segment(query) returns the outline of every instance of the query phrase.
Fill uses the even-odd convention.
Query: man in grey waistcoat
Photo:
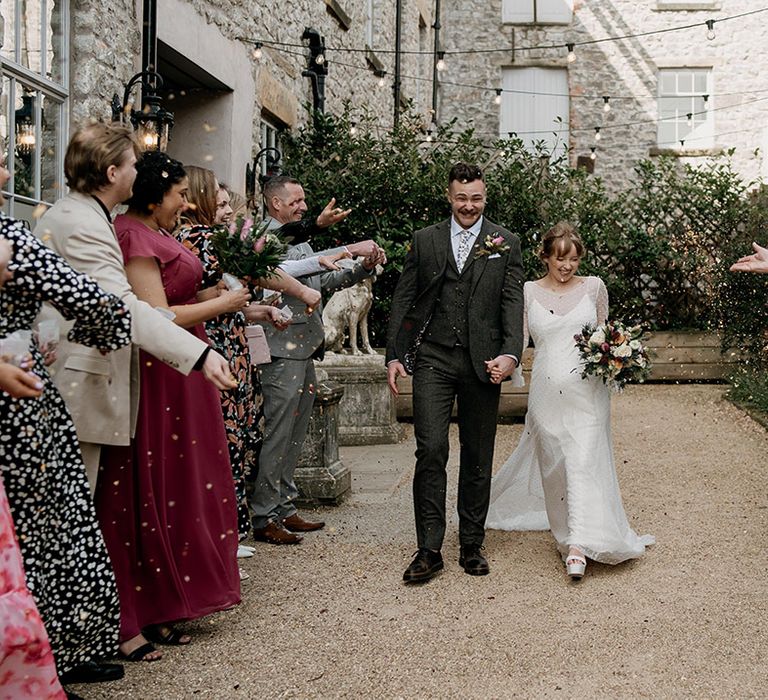
[[[292,312],[292,323],[286,330],[277,331],[271,326],[264,326],[273,362],[261,366],[264,401],[265,431],[257,475],[251,487],[250,501],[255,539],[275,544],[297,544],[303,539],[300,533],[322,528],[325,523],[308,521],[300,516],[294,503],[298,493],[294,480],[294,473],[308,428],[313,406],[316,380],[313,359],[322,359],[324,346],[324,331],[322,321],[322,303],[310,311],[300,299],[283,294],[284,299]],[[307,207],[302,186],[296,179],[279,175],[266,182],[263,192],[269,215],[267,219],[270,231],[285,226],[287,237],[294,237],[287,251],[287,260],[299,260],[319,255],[331,255],[344,251],[364,258],[351,268],[319,272],[312,275],[298,277],[299,281],[319,291],[327,292],[353,285],[373,273],[377,264],[382,264],[386,259],[382,250],[371,240],[316,253],[305,239],[318,228],[323,228],[344,219],[349,212],[335,207],[335,200],[331,201],[314,223],[302,220]]]
[[[460,451],[458,506],[460,550],[459,564],[471,575],[489,574],[489,565],[481,550],[485,532],[501,381],[512,375],[523,350],[523,272],[519,240],[515,235],[483,218],[487,193],[481,168],[460,162],[450,170],[447,195],[452,209],[452,218],[416,232],[392,301],[387,348],[388,379],[391,391],[397,395],[397,379],[413,373],[413,414],[417,448],[413,490],[418,552],[402,578],[409,583],[430,580],[443,566],[441,550],[446,527],[446,467],[449,454],[448,434],[453,402],[457,399]]]

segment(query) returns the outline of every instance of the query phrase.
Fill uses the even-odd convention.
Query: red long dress
[[[140,355],[141,382],[137,430],[130,447],[109,447],[103,457],[96,495],[97,513],[117,579],[121,610],[121,642],[135,637],[146,625],[197,618],[233,606],[241,601],[236,552],[238,541],[237,514],[225,432],[218,392],[198,371],[185,376],[141,350]],[[125,261],[138,256],[157,260],[169,306],[194,303],[204,271],[197,257],[169,235],[151,229],[131,217],[119,216],[114,223]],[[205,341],[202,323],[189,330]]]

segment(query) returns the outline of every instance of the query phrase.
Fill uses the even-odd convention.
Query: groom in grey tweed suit
[[[489,499],[500,385],[515,369],[523,349],[523,273],[519,238],[482,217],[487,194],[482,172],[478,166],[459,163],[450,170],[447,196],[452,208],[452,218],[416,232],[392,301],[387,350],[389,388],[397,395],[397,378],[412,372],[414,425],[417,448],[413,490],[418,552],[402,578],[407,582],[429,581],[444,565],[440,552],[446,528],[446,469],[449,453],[448,433],[453,403],[457,400],[459,435],[461,445],[458,501],[460,552],[459,563],[469,575],[489,574],[489,566],[481,551]]]

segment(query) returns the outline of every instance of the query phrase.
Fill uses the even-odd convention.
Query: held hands
[[[399,395],[399,391],[397,387],[397,383],[398,377],[406,377],[407,375],[404,365],[399,360],[394,360],[387,365],[387,383],[392,394],[396,397]]]
[[[498,384],[511,375],[517,366],[515,359],[506,355],[500,355],[492,360],[485,361],[486,369],[489,375],[492,383]]]
[[[210,350],[207,355],[202,370],[204,376],[215,386],[220,390],[228,390],[236,387],[237,383],[232,375],[230,367],[226,360],[214,350]]]
[[[742,257],[730,267],[730,271],[735,272],[747,272],[768,273],[768,248],[763,247],[753,242],[752,246],[754,250],[754,254]]]
[[[332,198],[317,218],[316,222],[318,227],[326,228],[343,220],[351,213],[352,209],[343,210],[339,207],[336,207],[336,199]]]
[[[15,398],[33,398],[38,397],[42,394],[43,384],[39,377],[34,374],[14,365],[0,361],[0,389]]]

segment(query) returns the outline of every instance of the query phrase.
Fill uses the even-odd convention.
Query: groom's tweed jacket
[[[521,357],[523,337],[523,272],[519,240],[515,235],[484,218],[481,231],[460,275],[457,269],[451,246],[450,219],[416,232],[392,301],[386,361],[398,359],[409,369],[411,355],[422,338],[444,345],[460,344],[468,349],[477,375],[483,381],[490,381],[484,362],[501,354]],[[504,238],[508,250],[498,255],[481,255],[487,236]]]

